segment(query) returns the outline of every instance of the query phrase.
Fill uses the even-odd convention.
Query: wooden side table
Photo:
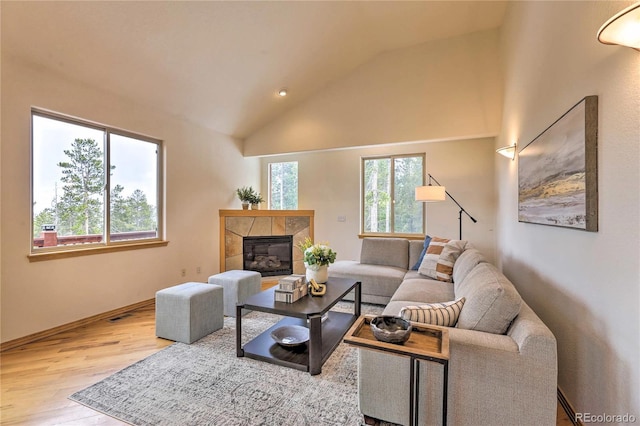
[[[410,415],[410,426],[419,425],[418,419],[419,411],[418,407],[419,395],[419,364],[421,360],[443,364],[443,411],[442,424],[446,426],[447,418],[447,396],[449,349],[449,337],[447,328],[412,322],[413,329],[409,340],[402,345],[383,342],[376,339],[370,327],[371,320],[376,316],[360,316],[344,337],[344,342],[362,348],[390,353],[410,358],[410,401],[409,405]]]

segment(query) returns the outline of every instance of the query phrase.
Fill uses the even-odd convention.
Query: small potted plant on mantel
[[[245,187],[247,186],[236,189],[237,196],[241,200],[243,210],[247,210],[254,199],[255,195],[255,192],[252,187]]]
[[[258,210],[260,207],[260,203],[264,202],[264,200],[260,193],[254,193],[250,202],[251,204],[251,209],[254,210]]]
[[[264,200],[260,193],[256,192],[251,186],[247,187],[246,186],[237,189],[236,192],[238,197],[242,203],[242,209],[247,210],[250,204],[253,210],[259,209],[260,205]]]

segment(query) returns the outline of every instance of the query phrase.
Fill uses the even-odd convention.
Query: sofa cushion
[[[462,282],[469,272],[478,264],[486,261],[482,255],[477,249],[473,248],[469,248],[469,243],[464,252],[459,256],[454,265],[452,278],[454,283],[458,283]]]
[[[391,297],[403,281],[407,269],[376,265],[363,264],[356,261],[342,260],[330,265],[328,271],[330,277],[336,277],[356,279],[361,282],[361,293],[369,295]]]
[[[418,322],[428,324],[449,327],[455,326],[462,308],[465,302],[465,297],[454,301],[439,303],[415,305],[404,306],[399,312],[399,316],[408,321]]]
[[[360,263],[365,264],[387,266],[391,266],[404,269],[405,271],[409,269],[408,261],[409,253],[409,242],[407,239],[395,238],[364,238],[362,242]]]
[[[421,276],[418,278],[411,278],[412,275],[419,275],[411,270],[405,276],[404,280],[393,295],[391,301],[407,301],[407,304],[426,303],[432,303],[445,302],[454,300],[454,289],[452,284],[431,279]]]
[[[458,328],[480,331],[497,334],[504,334],[513,320],[519,313],[522,300],[512,283],[494,266],[488,263],[480,263],[470,271],[463,281],[454,287],[456,291],[455,298],[465,297],[466,301],[462,310],[457,324]]]
[[[446,282],[452,282],[453,267],[457,259],[465,249],[467,242],[460,240],[451,240],[435,237],[433,237],[428,247],[425,255],[419,269],[419,273],[428,277],[440,280]]]
[[[427,234],[422,242],[411,240],[409,242],[409,264],[412,265],[411,270],[418,271],[428,247],[431,241],[431,237]]]

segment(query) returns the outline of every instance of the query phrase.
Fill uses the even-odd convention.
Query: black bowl
[[[371,320],[370,326],[374,335],[378,340],[389,343],[402,344],[406,342],[409,338],[411,333],[412,327],[409,321],[407,321],[399,317],[391,316],[377,316]]]

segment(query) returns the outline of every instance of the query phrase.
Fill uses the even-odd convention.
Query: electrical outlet
[[[196,268],[196,273],[199,274],[201,273],[201,268],[202,267],[198,266]]]
[[[182,269],[181,270],[181,276],[184,277],[186,276],[186,269],[184,268]]]
[[[347,216],[341,215],[337,217],[337,221],[340,222],[346,222],[346,217]]]

